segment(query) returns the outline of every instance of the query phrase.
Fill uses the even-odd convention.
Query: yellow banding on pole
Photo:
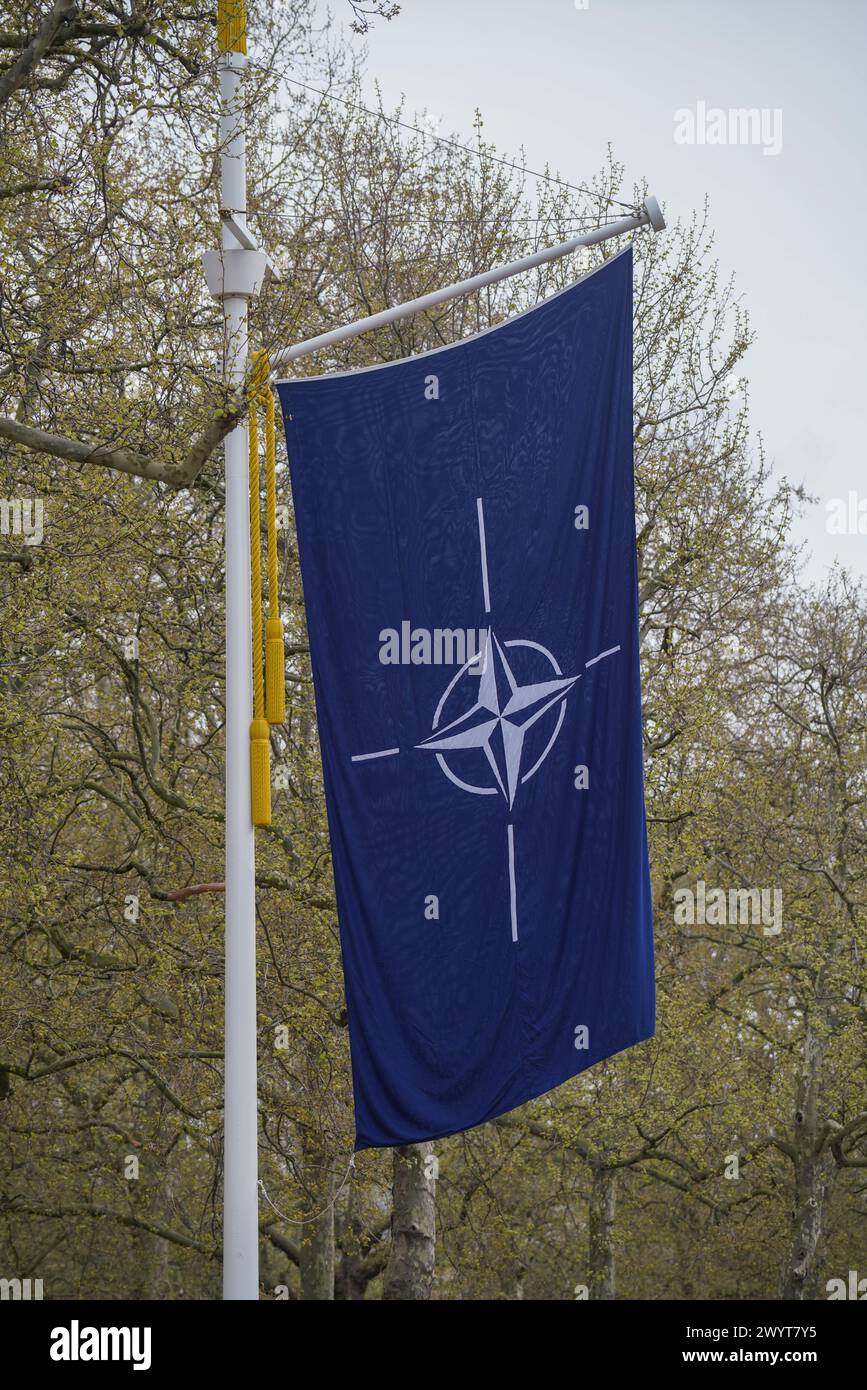
[[[255,396],[251,390],[248,422],[252,620],[253,718],[250,727],[251,813],[253,826],[265,826],[271,823],[269,726],[264,716],[264,690],[262,652],[262,594],[258,426]]]
[[[217,11],[217,45],[219,53],[232,52],[247,54],[246,31],[245,0],[218,0]]]

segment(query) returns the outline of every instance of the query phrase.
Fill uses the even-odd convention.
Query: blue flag
[[[358,1147],[396,1145],[449,1135],[506,1112],[654,1032],[651,902],[644,813],[632,449],[632,256],[628,249],[568,289],[518,317],[457,344],[378,367],[280,383],[307,614],[345,975]]]

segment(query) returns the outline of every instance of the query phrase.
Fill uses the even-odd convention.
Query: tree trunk
[[[335,1253],[333,1197],[334,1182],[327,1158],[316,1150],[305,1150],[305,1174],[309,1175],[306,1187],[311,1205],[311,1211],[320,1213],[300,1227],[299,1252],[299,1264],[302,1300],[329,1301],[334,1300],[334,1265]]]
[[[823,1228],[825,1212],[832,1193],[836,1174],[836,1161],[829,1146],[818,1152],[819,1129],[817,1101],[821,1074],[822,1048],[808,1016],[806,1021],[803,1064],[798,1086],[795,1120],[795,1169],[794,1192],[795,1204],[792,1216],[791,1239],[782,1278],[781,1299],[793,1301],[812,1300],[817,1297],[817,1251]]]
[[[434,1270],[436,1246],[435,1219],[435,1180],[432,1169],[433,1146],[429,1142],[395,1148],[393,1155],[393,1182],[390,1253],[384,1277],[382,1299],[387,1300],[426,1300],[430,1298]]]
[[[589,1213],[589,1276],[588,1293],[591,1300],[615,1300],[615,1264],[613,1234],[616,1199],[616,1170],[602,1166],[593,1166]]]
[[[792,1238],[785,1269],[781,1297],[785,1300],[815,1300],[818,1294],[818,1272],[817,1249],[823,1229],[825,1212],[832,1193],[837,1167],[831,1154],[827,1153],[817,1158],[813,1155],[800,1167],[796,1177],[796,1204],[792,1228]]]
[[[362,1241],[363,1228],[358,1218],[358,1193],[354,1169],[350,1174],[346,1209],[342,1221],[338,1218],[336,1222],[335,1237],[339,1252],[335,1270],[335,1299],[343,1301],[359,1301],[365,1299],[367,1282],[364,1269],[365,1248]]]
[[[362,1271],[362,1257],[356,1250],[350,1252],[342,1251],[335,1278],[335,1299],[343,1301],[360,1301],[365,1299],[366,1289],[366,1283]]]
[[[334,1237],[333,1210],[329,1207],[327,1211],[305,1227],[300,1243],[300,1275],[303,1300],[330,1301],[334,1296]]]

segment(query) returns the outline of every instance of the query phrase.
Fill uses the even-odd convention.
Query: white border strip
[[[589,661],[585,663],[585,668],[588,668],[605,658],[618,652],[621,650],[620,644],[610,649],[605,650],[593,658]]]
[[[479,535],[481,567],[485,613],[489,615],[491,610],[486,548],[486,539],[483,506],[483,500],[480,496],[477,500],[477,510]]]
[[[511,940],[516,943],[518,939],[516,885],[514,843],[514,831],[512,823],[507,825],[508,839],[510,896],[511,922]]]

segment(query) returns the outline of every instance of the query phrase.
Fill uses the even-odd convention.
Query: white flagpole
[[[223,1274],[223,1297],[228,1300],[257,1300],[259,1295],[258,1260],[258,1165],[255,879],[255,840],[251,814],[249,725],[252,717],[252,642],[247,421],[236,426],[225,438],[226,783],[225,788],[225,1012]],[[221,202],[231,216],[222,218],[221,250],[206,253],[203,262],[210,292],[222,301],[224,322],[224,381],[241,388],[248,366],[247,302],[262,284],[266,261],[231,225],[244,228],[246,211],[245,137],[240,89],[247,57],[243,0],[218,0],[218,35],[220,88]]]
[[[559,258],[579,248],[591,246],[648,225],[656,232],[664,230],[666,225],[657,198],[648,195],[642,208],[633,215],[605,225],[549,248],[545,248],[519,260],[493,268],[468,279],[432,292],[270,354],[270,360],[274,369],[319,350],[356,337],[363,333],[389,324]]]

